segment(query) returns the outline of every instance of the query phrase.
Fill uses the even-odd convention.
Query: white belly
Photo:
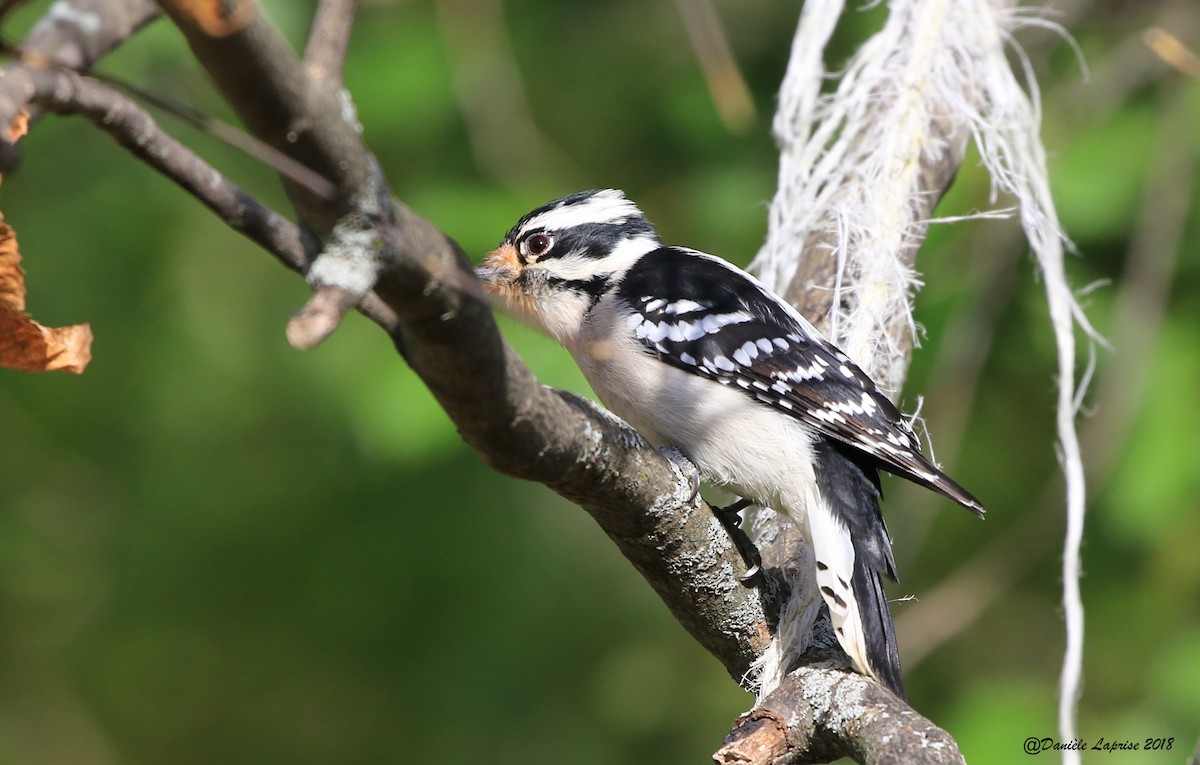
[[[757,401],[743,391],[676,368],[658,360],[631,342],[627,347],[595,346],[572,348],[575,358],[600,400],[654,444],[676,446],[696,464],[704,480],[788,514],[803,527],[813,481],[810,432],[798,421]]]
[[[705,480],[788,516],[811,543],[815,562],[814,578],[827,604],[839,642],[862,672],[876,674],[869,663],[859,607],[852,588],[856,553],[845,521],[820,494],[814,475],[813,432],[791,416],[758,401],[744,391],[672,366],[650,355],[624,323],[639,320],[621,312],[613,299],[603,299],[590,309],[588,322],[559,322],[556,337],[568,348],[602,402],[654,444],[676,446],[694,462]]]

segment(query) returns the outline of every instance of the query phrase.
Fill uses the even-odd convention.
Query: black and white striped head
[[[500,296],[511,308],[535,320],[557,338],[577,313],[581,321],[583,312],[608,288],[614,277],[624,272],[642,256],[662,246],[657,234],[642,212],[617,189],[578,192],[551,202],[524,215],[507,234],[498,248],[487,255],[477,274],[489,291]]]

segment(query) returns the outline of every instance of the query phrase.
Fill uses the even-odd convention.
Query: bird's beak
[[[524,270],[515,247],[511,244],[506,243],[486,255],[482,264],[475,269],[476,276],[482,283],[486,291],[500,297],[510,310],[514,310],[518,313],[527,313],[531,308],[530,297],[521,286],[519,280]]]
[[[521,270],[516,248],[512,245],[506,243],[486,255],[483,262],[475,271],[477,276],[489,292],[502,293],[505,287],[509,287],[518,276]]]

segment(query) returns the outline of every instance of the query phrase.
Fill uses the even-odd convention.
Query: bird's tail
[[[867,661],[866,671],[901,698],[905,698],[905,693],[898,647],[887,598],[883,588],[880,574],[859,562],[855,569],[852,585],[857,602]]]
[[[829,610],[837,639],[858,670],[874,678],[903,698],[904,692],[898,648],[882,577],[897,578],[890,540],[879,507],[878,475],[874,468],[863,468],[833,448],[818,446],[817,492],[808,504],[808,523],[814,551],[817,584]]]

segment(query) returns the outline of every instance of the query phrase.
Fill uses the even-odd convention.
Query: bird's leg
[[[760,552],[740,525],[740,511],[751,505],[751,500],[744,498],[724,507],[713,506],[712,509],[715,516],[725,529],[747,568],[746,573],[739,577],[741,584],[749,589],[760,586],[763,582],[762,562]]]

